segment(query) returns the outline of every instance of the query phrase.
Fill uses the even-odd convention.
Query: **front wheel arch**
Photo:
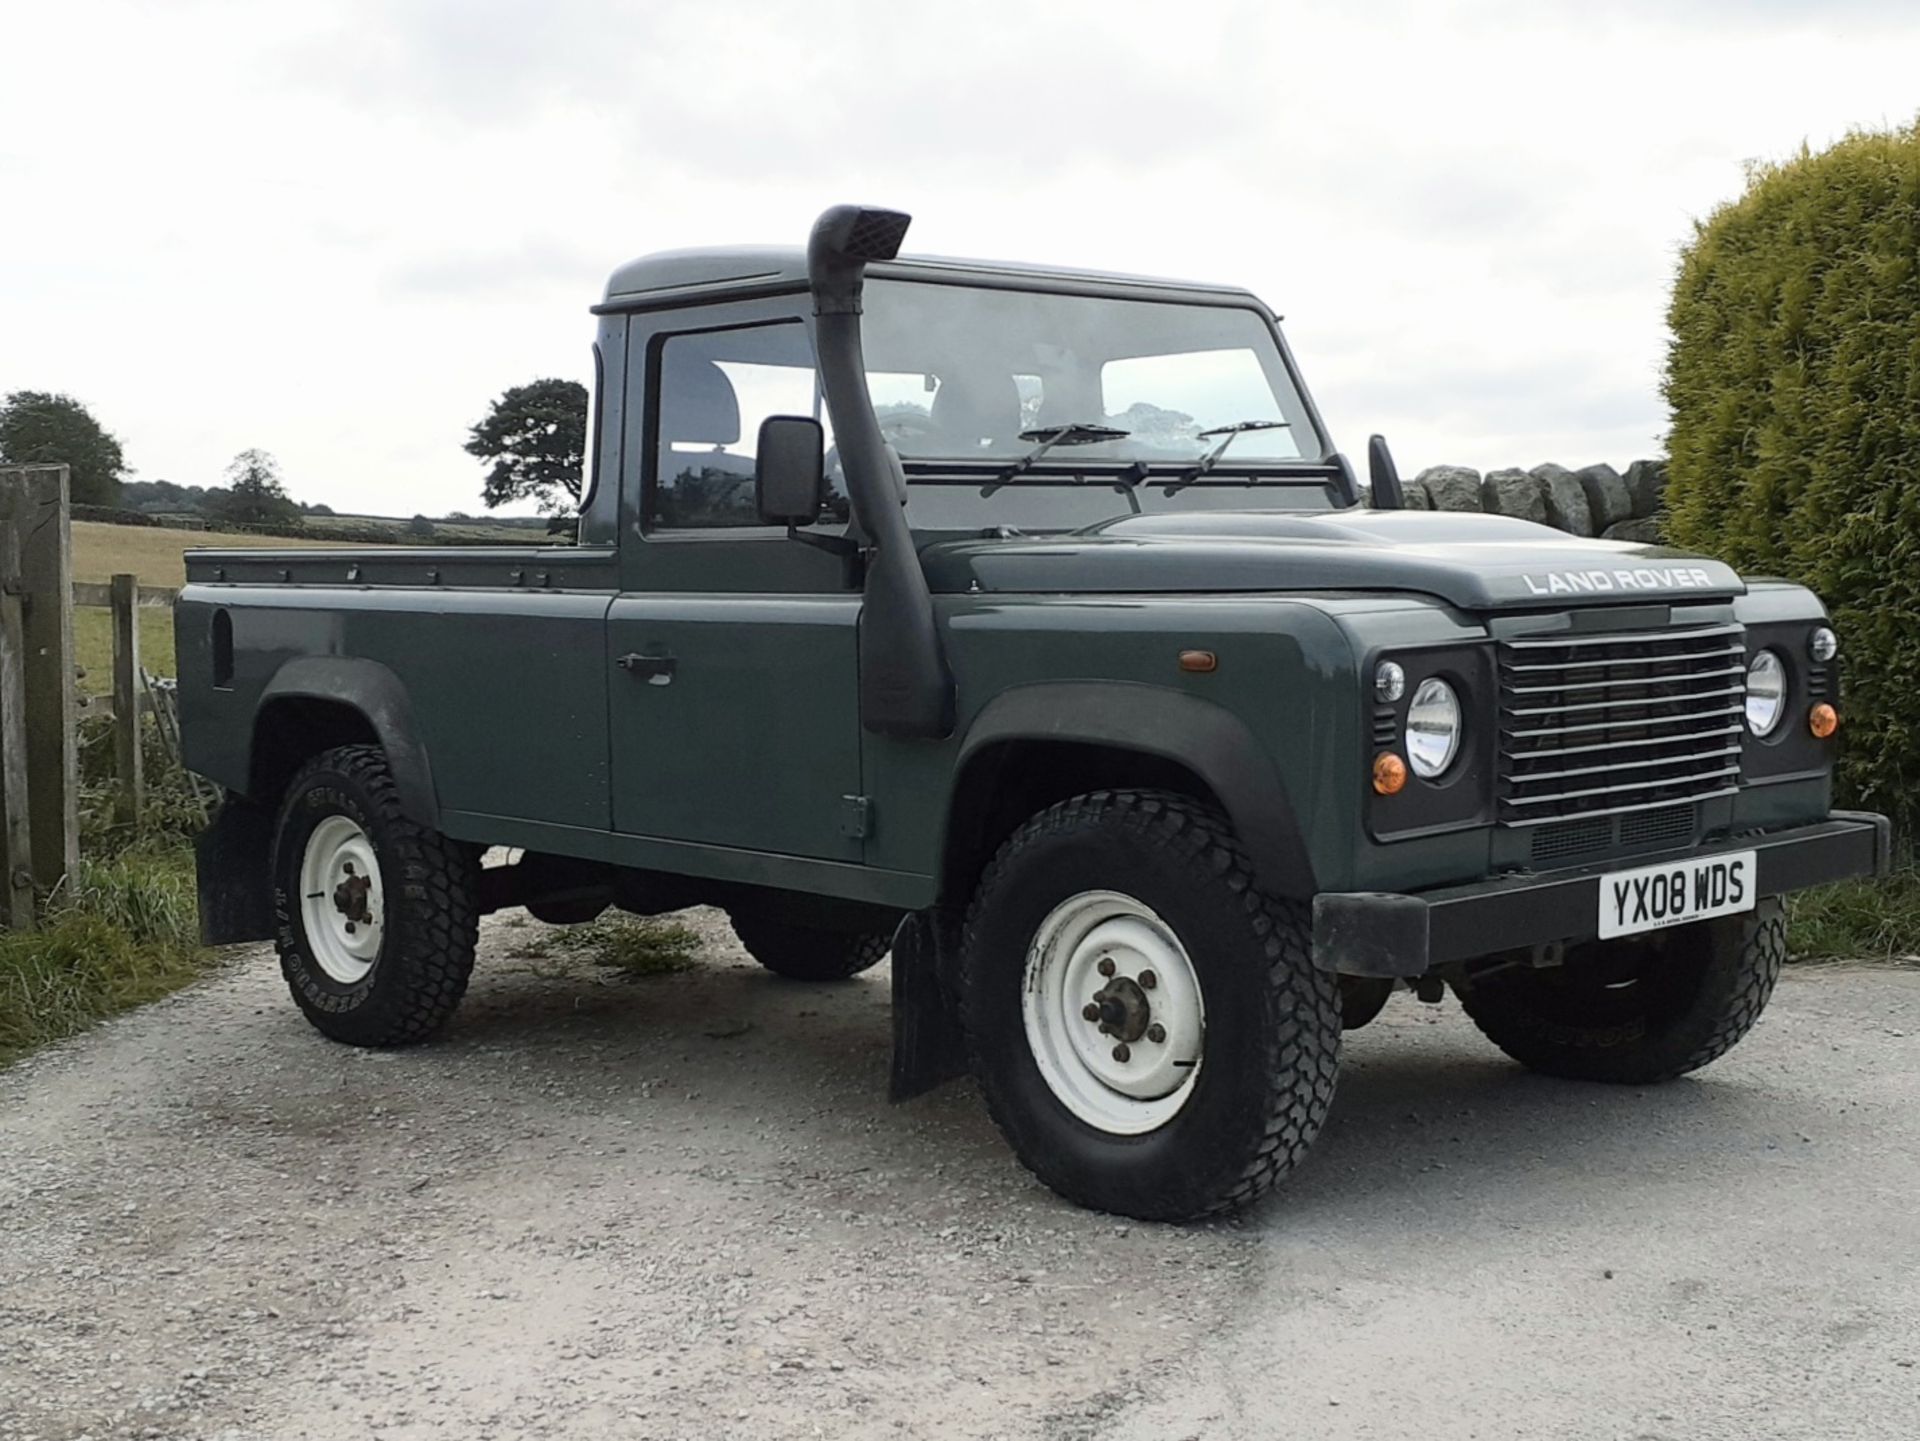
[[[957,760],[942,833],[940,902],[962,908],[1000,844],[1027,818],[1062,800],[1099,789],[1152,789],[1181,794],[1224,813],[1263,890],[1276,897],[1309,903],[1318,890],[1315,869],[1289,795],[1269,752],[1240,718],[1223,707],[1176,690],[1136,682],[1040,682],[1006,689],[986,705],[967,729]]]

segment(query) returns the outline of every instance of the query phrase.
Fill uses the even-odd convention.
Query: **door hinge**
[[[871,834],[871,804],[869,798],[863,795],[842,796],[839,830],[843,838],[864,839]]]

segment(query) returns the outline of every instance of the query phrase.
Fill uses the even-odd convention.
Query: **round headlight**
[[[1815,661],[1823,663],[1831,661],[1837,655],[1838,643],[1836,632],[1825,626],[1815,629],[1810,638],[1809,647],[1812,657]]]
[[[1764,737],[1776,730],[1786,709],[1787,676],[1784,662],[1774,650],[1763,650],[1753,657],[1747,669],[1746,683],[1745,716],[1748,729],[1756,737]]]
[[[1424,779],[1435,779],[1446,770],[1458,752],[1461,732],[1461,707],[1454,691],[1444,680],[1428,676],[1416,689],[1408,711],[1405,741],[1409,762],[1415,774]]]

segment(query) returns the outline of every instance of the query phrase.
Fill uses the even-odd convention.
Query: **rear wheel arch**
[[[1287,793],[1269,755],[1239,718],[1218,705],[1181,692],[1138,684],[1107,682],[1049,682],[1009,689],[989,703],[969,727],[956,764],[943,835],[941,903],[962,908],[999,845],[1027,819],[1063,799],[1103,788],[1155,789],[1186,795],[1224,812],[1251,859],[1262,888],[1276,896],[1307,901],[1317,890],[1312,865]]]
[[[403,812],[411,821],[437,830],[440,824],[439,807],[426,748],[415,726],[410,701],[402,681],[387,667],[374,661],[351,657],[301,657],[287,662],[264,689],[252,723],[247,770],[249,798],[273,807],[298,769],[317,754],[345,745],[373,745],[384,751]]]

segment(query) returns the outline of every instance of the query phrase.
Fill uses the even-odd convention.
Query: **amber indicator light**
[[[1218,669],[1218,659],[1214,651],[1191,649],[1180,651],[1178,659],[1179,668],[1184,671],[1195,673],[1209,673]]]
[[[1375,758],[1372,769],[1372,785],[1376,793],[1384,796],[1396,794],[1405,786],[1407,778],[1407,767],[1400,757],[1390,752],[1383,752]]]
[[[1831,704],[1823,702],[1815,705],[1810,710],[1808,723],[1810,731],[1816,738],[1825,739],[1832,736],[1837,730],[1839,723],[1839,718],[1836,710]]]

